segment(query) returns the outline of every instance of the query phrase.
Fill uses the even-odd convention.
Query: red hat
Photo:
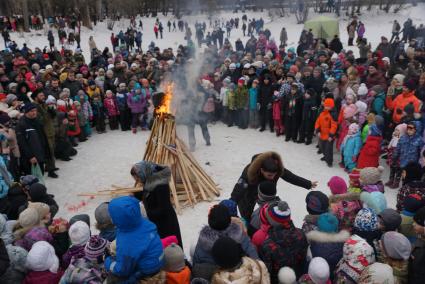
[[[3,93],[0,93],[0,100],[6,99],[7,95]]]
[[[238,81],[238,84],[245,84],[245,80],[242,76]]]
[[[49,55],[45,53],[44,55],[43,53],[43,58],[45,59],[49,59]]]
[[[333,194],[335,195],[338,194],[342,194],[347,193],[347,186],[345,180],[338,176],[333,176],[328,182],[328,186]]]
[[[335,104],[334,105],[334,100],[329,98],[327,99],[325,99],[324,103],[324,107],[329,108],[334,108]]]

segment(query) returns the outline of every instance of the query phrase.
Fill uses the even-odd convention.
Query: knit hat
[[[112,220],[109,214],[108,208],[109,202],[103,202],[96,208],[94,214],[96,222],[101,225],[110,224],[112,224]]]
[[[327,98],[329,99],[325,99],[324,103],[324,107],[328,108],[332,108],[330,109],[334,108],[335,104],[333,99]]]
[[[40,219],[43,219],[46,215],[50,213],[50,208],[47,204],[40,202],[29,202],[28,204],[28,208],[34,208],[38,211]]]
[[[6,102],[9,106],[13,104],[12,103],[16,100],[17,100],[17,96],[13,94],[8,94],[6,97]]]
[[[320,215],[317,221],[317,226],[318,224],[319,231],[329,233],[333,233],[338,232],[339,221],[335,215],[331,213],[324,213]]]
[[[81,221],[85,223],[90,227],[90,216],[87,214],[76,214],[78,215],[74,215],[69,221],[70,226],[71,226],[78,221]]]
[[[178,241],[177,237],[174,235],[170,236],[168,236],[164,238],[161,239],[162,246],[163,248],[164,249],[172,244],[173,244],[173,243],[178,245],[179,244]]]
[[[165,264],[164,266],[164,270],[168,272],[179,272],[184,269],[186,265],[185,262],[185,256],[183,251],[181,247],[174,243],[165,248],[164,253],[164,260]]]
[[[351,104],[347,106],[343,109],[343,115],[344,119],[349,119],[353,117],[357,112],[357,106],[355,104]]]
[[[240,84],[244,85],[245,83],[245,79],[246,78],[242,77],[238,79],[238,84]]]
[[[278,279],[280,284],[293,284],[297,283],[296,279],[296,275],[294,271],[291,267],[286,266],[281,268],[280,269],[278,273]]]
[[[29,188],[28,192],[33,202],[41,202],[48,198],[47,191],[46,187],[41,183],[38,182],[38,178],[37,181],[37,182],[31,184]]]
[[[385,231],[395,231],[400,227],[402,220],[402,218],[400,214],[395,210],[391,208],[387,208],[382,211],[378,214],[378,216],[385,228]]]
[[[414,79],[410,79],[406,80],[406,78],[403,84],[403,86],[407,88],[412,91],[416,89],[417,85],[416,81]]]
[[[0,124],[4,125],[8,123],[11,119],[9,115],[8,114],[8,113],[1,111],[0,112]]]
[[[358,100],[355,104],[359,113],[363,113],[367,112],[367,104],[364,102],[359,100],[359,102]]]
[[[39,241],[34,243],[32,247],[27,256],[26,265],[29,270],[36,271],[49,271],[53,273],[57,273],[59,266],[59,260],[55,253],[55,251],[52,245],[45,241]]]
[[[327,184],[330,189],[331,193],[334,194],[334,195],[347,193],[347,185],[344,179],[338,176],[333,176],[328,182],[328,184]]]
[[[320,257],[316,257],[312,258],[309,264],[308,270],[308,274],[313,282],[316,284],[327,284],[330,276],[330,270],[329,266],[327,262],[324,258]]]
[[[29,103],[25,104],[23,109],[25,114],[31,111],[32,110],[37,108],[38,107],[34,104],[32,103]]]
[[[305,200],[307,208],[307,211],[312,215],[320,215],[320,214],[328,212],[329,204],[329,200],[327,196],[322,192],[320,191],[310,191],[307,195]]]
[[[46,100],[45,102],[47,105],[52,104],[56,104],[56,100],[55,97],[54,97],[51,95],[49,95]]]
[[[237,267],[241,263],[242,259],[243,252],[241,247],[239,243],[232,239],[226,236],[223,236],[216,240],[211,250],[211,254],[213,258],[215,263],[220,267],[224,269],[229,269]]]
[[[222,200],[219,204],[225,206],[229,211],[230,216],[233,217],[237,217],[238,215],[237,203],[234,201],[230,199],[224,199],[226,200]]]
[[[382,178],[382,174],[384,170],[385,169],[381,166],[377,167],[368,167],[361,169],[360,174],[360,181],[361,185],[370,185],[378,183]]]
[[[393,269],[390,265],[382,263],[376,262],[367,267],[363,270],[359,279],[358,284],[364,284],[379,283],[392,284],[396,283],[394,278],[394,274]]]
[[[27,271],[26,262],[28,254],[28,251],[23,248],[19,246],[9,245],[6,246],[6,247],[10,262],[10,268],[17,271],[24,273],[28,272]]]
[[[353,171],[352,172],[348,174],[349,178],[350,186],[355,187],[360,187],[360,180],[359,182],[360,176],[360,171],[357,169],[353,169]]]
[[[393,80],[397,80],[401,85],[404,81],[405,77],[405,75],[401,74],[397,74],[393,76]]]
[[[367,208],[363,208],[358,212],[354,221],[354,228],[358,230],[363,232],[370,231],[374,231],[378,229],[378,218],[376,213],[373,209]]]
[[[358,96],[364,96],[368,94],[368,89],[364,83],[360,84],[360,85],[358,89],[358,93],[357,91]]]
[[[38,212],[37,209],[33,208],[27,208],[19,214],[19,216],[18,221],[21,227],[26,228],[35,226],[39,224],[40,222],[40,217]]]
[[[360,200],[369,208],[373,209],[377,214],[381,213],[383,210],[387,208],[387,202],[385,196],[382,192],[377,191],[369,193],[370,192],[362,192],[360,196]]]
[[[348,134],[351,135],[353,135],[359,132],[359,125],[356,123],[351,123],[349,126],[348,130]]]
[[[85,251],[85,256],[89,259],[93,261],[97,260],[100,256],[103,256],[108,243],[107,240],[106,240],[101,237],[97,235],[93,235],[93,237],[92,235],[87,243],[86,243],[84,251]]]
[[[417,211],[413,218],[413,219],[417,224],[421,226],[425,226],[425,207],[423,207]]]
[[[258,186],[258,197],[260,200],[265,201],[269,200],[275,197],[277,192],[276,187],[276,183],[269,181],[262,181]]]
[[[371,90],[375,92],[376,94],[380,94],[380,93],[384,92],[384,90],[382,86],[380,85],[376,85],[372,87]]]
[[[404,135],[406,132],[407,128],[407,124],[403,123],[398,125],[395,127],[395,130],[398,130],[400,134],[400,137]]]
[[[291,220],[291,211],[288,205],[285,201],[275,201],[277,202],[270,203],[268,209],[266,213],[266,217],[270,225],[274,227],[274,226],[278,226],[286,224]]]
[[[223,205],[218,204],[220,205],[215,205],[210,209],[208,217],[208,223],[209,225],[212,229],[220,231],[224,230],[230,225],[231,221],[231,217],[228,208]]]
[[[404,200],[403,204],[404,210],[408,211],[409,212],[414,213],[416,212],[425,205],[425,200],[418,194],[409,194]]]
[[[88,241],[90,238],[90,229],[88,225],[84,222],[82,221],[78,221],[71,225],[68,232],[72,245],[85,245]]]
[[[381,238],[381,243],[384,250],[387,256],[393,259],[402,260],[408,260],[410,256],[412,248],[409,240],[402,234],[394,231],[390,231],[383,234]]]
[[[20,177],[20,184],[23,186],[30,186],[35,183],[38,183],[38,178],[32,175],[25,175]]]

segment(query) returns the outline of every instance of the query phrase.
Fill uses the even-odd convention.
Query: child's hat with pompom
[[[366,185],[375,184],[381,181],[383,170],[384,172],[384,168],[381,166],[377,167],[368,167],[361,169],[360,174],[360,181],[361,185]]]
[[[292,284],[296,283],[296,275],[293,269],[287,266],[285,266],[280,269],[278,273],[278,279],[280,284]]]

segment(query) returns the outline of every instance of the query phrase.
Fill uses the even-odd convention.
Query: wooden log
[[[174,180],[172,176],[169,183],[171,192],[173,197],[174,203],[174,205],[178,214],[181,214],[181,208],[180,203],[178,199],[177,192],[175,186]]]

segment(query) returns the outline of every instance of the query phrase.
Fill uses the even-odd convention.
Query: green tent
[[[335,35],[339,35],[339,26],[338,19],[324,16],[319,16],[317,17],[306,22],[305,21],[304,29],[308,31],[310,29],[312,29],[312,32],[316,39],[317,38],[321,38],[329,40],[333,39]]]

